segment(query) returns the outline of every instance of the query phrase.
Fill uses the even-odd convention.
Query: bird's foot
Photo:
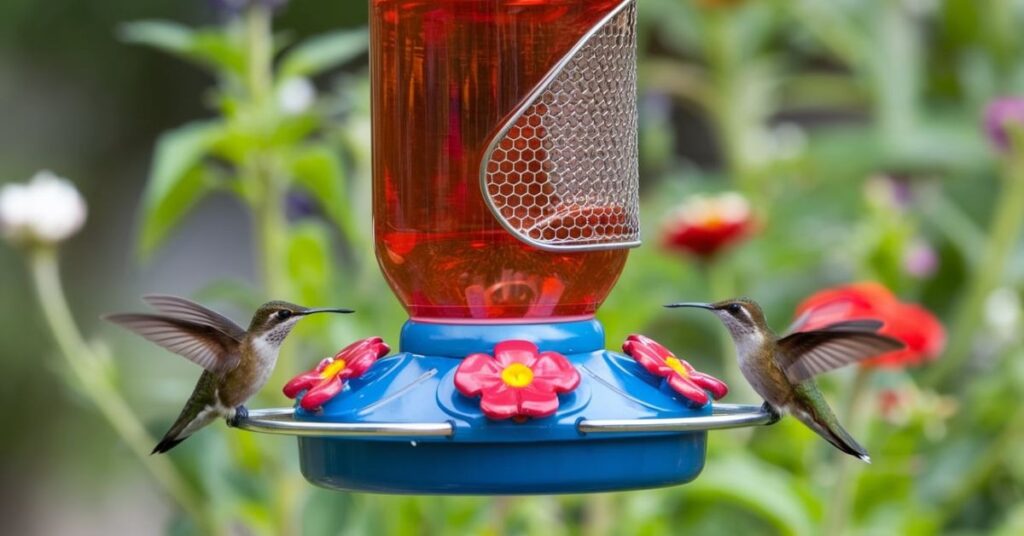
[[[776,408],[766,401],[762,404],[761,410],[766,413],[767,413],[771,416],[771,420],[765,424],[768,425],[775,424],[781,419],[782,415]]]
[[[249,415],[249,411],[244,405],[240,405],[235,408],[235,412],[233,416],[228,420],[228,425],[232,427],[238,427],[242,421],[247,419]]]

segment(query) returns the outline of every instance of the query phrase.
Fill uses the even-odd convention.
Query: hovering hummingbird
[[[176,421],[151,453],[166,452],[218,417],[234,420],[247,416],[245,403],[265,385],[276,363],[281,345],[298,320],[315,313],[352,313],[350,309],[328,308],[308,308],[282,301],[271,301],[259,307],[252,318],[247,331],[228,318],[199,304],[183,298],[164,295],[147,295],[143,300],[156,309],[160,314],[133,313],[106,315],[104,319],[122,326],[176,354],[181,355],[205,369]]]
[[[904,347],[903,342],[877,333],[884,323],[877,320],[855,320],[840,322],[813,331],[796,331],[804,320],[799,318],[786,336],[778,337],[769,329],[762,310],[755,301],[740,298],[713,303],[675,303],[665,307],[692,307],[710,310],[718,316],[728,329],[736,346],[739,365],[744,376],[754,389],[765,401],[765,409],[775,415],[788,412],[840,450],[870,464],[868,452],[853,439],[839,423],[813,379],[818,374]]]

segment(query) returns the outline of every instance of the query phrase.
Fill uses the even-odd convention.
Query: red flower
[[[454,380],[455,387],[463,395],[469,397],[481,396],[480,408],[489,419],[500,420],[512,418],[523,420],[528,417],[538,418],[550,416],[557,411],[559,404],[558,395],[572,392],[579,385],[580,375],[566,357],[556,352],[539,353],[536,345],[528,341],[510,340],[496,344],[493,358],[489,355],[480,353],[467,356],[457,368]]]
[[[301,407],[309,411],[314,411],[343,391],[345,380],[360,377],[381,357],[387,354],[391,349],[379,336],[356,341],[338,352],[334,357],[322,360],[313,370],[300,374],[288,382],[283,389],[285,396],[294,399],[302,392],[306,392],[299,403]]]
[[[914,393],[910,390],[905,388],[886,388],[879,391],[877,404],[881,417],[886,421],[895,424],[905,423],[908,417],[913,404]]]
[[[884,354],[863,362],[861,366],[897,368],[923,363],[939,356],[945,347],[946,335],[943,326],[933,314],[919,305],[901,302],[883,285],[871,281],[824,290],[809,297],[798,306],[796,312],[798,319],[793,331],[808,331],[821,328],[837,322],[860,319],[878,319],[885,323],[879,332],[904,342],[906,348]]]
[[[717,400],[728,394],[728,388],[725,383],[709,375],[697,371],[687,362],[678,358],[670,351],[659,343],[647,337],[635,334],[629,336],[623,346],[623,350],[653,375],[664,378],[673,389],[698,406],[703,406],[710,401],[707,391]]]
[[[666,221],[663,241],[666,248],[679,251],[705,259],[709,259],[728,246],[738,242],[747,237],[753,229],[754,222],[749,204],[745,198],[734,191],[715,196],[693,196],[676,209]]]

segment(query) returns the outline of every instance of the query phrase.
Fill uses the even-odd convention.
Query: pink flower
[[[928,241],[918,240],[910,244],[904,253],[903,258],[903,268],[906,273],[916,278],[928,278],[934,275],[939,267],[939,258],[938,254]]]
[[[379,358],[387,354],[391,350],[379,336],[356,341],[338,352],[334,357],[322,360],[313,370],[300,374],[288,382],[283,389],[285,396],[294,399],[305,390],[305,394],[299,403],[302,408],[309,411],[314,411],[343,391],[345,381],[362,376]]]
[[[1011,130],[1022,128],[1024,124],[1024,98],[1018,97],[1003,97],[995,100],[989,104],[985,112],[984,127],[991,143],[1000,151],[1005,151],[1010,148],[1012,139]]]
[[[678,358],[670,351],[659,343],[645,336],[635,334],[629,336],[623,346],[623,350],[653,375],[664,378],[673,389],[698,406],[703,406],[710,401],[708,391],[716,400],[725,396],[729,390],[725,383],[709,375],[697,371],[687,362]]]
[[[556,352],[539,352],[536,345],[528,341],[510,340],[495,345],[494,356],[480,353],[467,356],[457,368],[454,380],[455,387],[463,395],[469,397],[481,396],[480,407],[486,417],[496,420],[515,418],[518,422],[529,417],[540,418],[553,415],[559,407],[558,395],[572,392],[579,385],[580,375],[566,357]]]

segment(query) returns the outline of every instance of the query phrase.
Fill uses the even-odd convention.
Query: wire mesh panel
[[[626,0],[583,37],[540,83],[492,141],[483,158],[481,170],[482,190],[493,212],[505,228],[530,245],[549,250],[587,250],[639,246],[637,137],[636,56],[636,0]]]

